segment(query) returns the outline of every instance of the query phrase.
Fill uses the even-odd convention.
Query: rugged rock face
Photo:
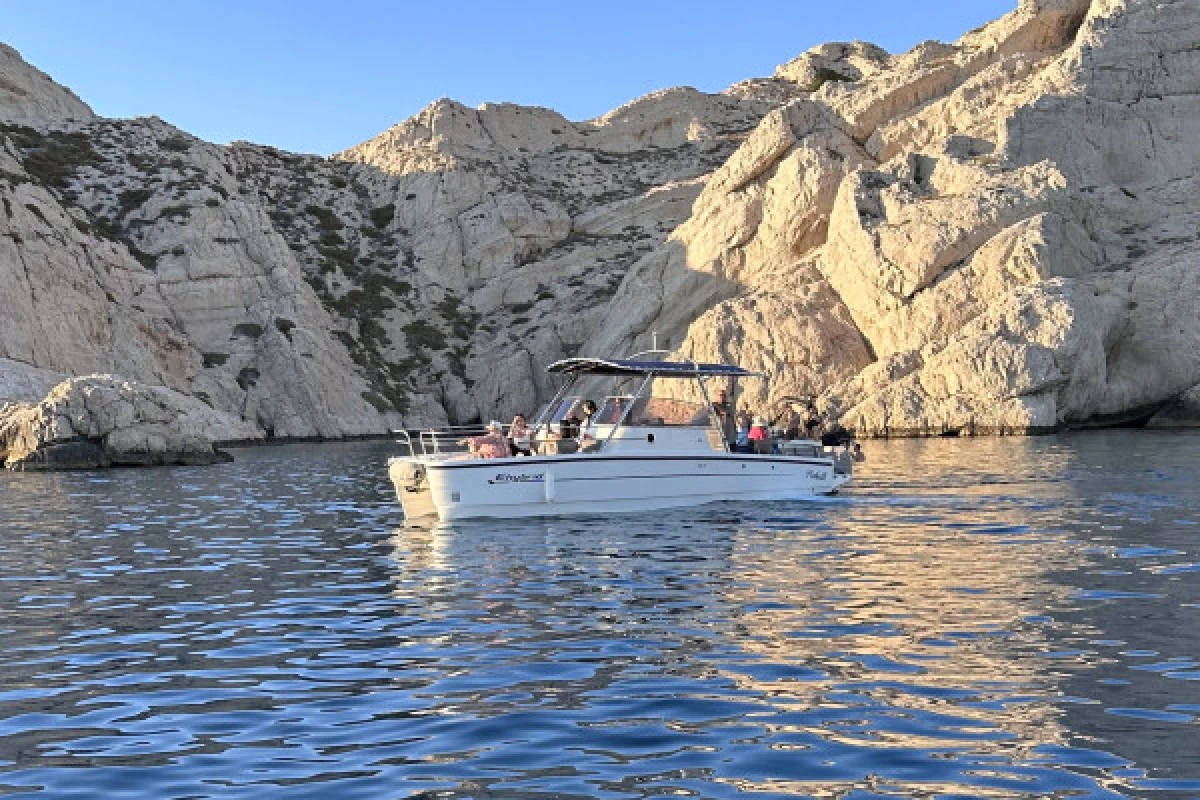
[[[495,417],[531,408],[549,392],[542,366],[574,353],[617,355],[648,348],[655,332],[689,358],[736,360],[769,376],[746,397],[757,409],[783,396],[812,395],[861,434],[1016,433],[1147,416],[1200,381],[1200,324],[1196,316],[1200,143],[1200,7],[1187,0],[1028,0],[1012,13],[950,44],[928,43],[895,57],[866,43],[825,45],[717,95],[679,88],[654,93],[594,120],[574,123],[549,110],[501,104],[472,109],[444,99],[370,141],[325,160],[242,143],[225,148],[199,141],[156,119],[104,120],[7,49],[0,55],[0,240],[0,397],[28,401],[58,378],[102,372],[182,393],[270,438],[383,433],[388,427]]]
[[[773,105],[769,99],[798,91],[789,82],[771,79],[724,96],[681,89],[657,93],[588,123],[572,123],[551,111],[504,105],[472,109],[444,100],[378,138],[329,161],[246,144],[223,147],[203,143],[154,118],[4,126],[0,133],[0,283],[9,302],[0,317],[0,361],[66,376],[102,371],[185,393],[254,424],[266,437],[333,437],[384,432],[390,427],[466,420],[532,406],[545,390],[544,363],[577,350],[603,321],[607,301],[629,267],[685,218],[705,179]]]
[[[698,358],[732,358],[767,370],[773,379],[750,397],[757,403],[788,394],[823,394],[822,404],[861,434],[1018,433],[1141,417],[1199,381],[1196,261],[1197,104],[1200,100],[1200,7],[1186,2],[1056,0],[1024,3],[1017,11],[951,45],[928,44],[897,58],[845,49],[818,55],[854,57],[854,65],[821,67],[844,76],[770,114],[705,188],[690,219],[630,274],[613,303],[633,310],[597,342],[601,348],[620,348],[654,330],[682,340],[684,351]],[[791,310],[808,323],[826,317],[801,336],[785,333]]]
[[[258,431],[240,418],[211,409],[202,402],[169,389],[126,382],[112,376],[96,375],[67,380],[55,387],[42,402],[34,404],[8,403],[0,407],[0,459],[9,469],[34,470],[90,468],[114,465],[206,464],[229,458],[214,447],[215,442],[259,439]]]

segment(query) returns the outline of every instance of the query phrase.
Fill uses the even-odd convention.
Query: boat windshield
[[[709,411],[703,404],[675,399],[651,397],[638,400],[626,422],[631,425],[648,426],[675,426],[706,427],[710,424]]]
[[[618,423],[624,417],[625,426],[674,426],[707,427],[710,423],[708,410],[703,404],[674,399],[660,398],[644,398],[636,399],[631,395],[613,395],[607,397],[601,402],[594,418],[595,424],[610,425]],[[582,420],[585,415],[583,411],[584,397],[574,396],[560,399],[553,409],[544,409],[542,419],[552,424],[557,424],[567,419]],[[632,409],[626,417],[624,411],[632,405]]]

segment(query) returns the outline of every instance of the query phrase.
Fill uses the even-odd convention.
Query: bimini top
[[[547,372],[554,374],[616,376],[649,375],[664,377],[694,378],[705,377],[760,377],[761,373],[749,371],[735,365],[715,364],[704,364],[689,362],[614,360],[586,358],[571,358],[556,362],[547,367]]]

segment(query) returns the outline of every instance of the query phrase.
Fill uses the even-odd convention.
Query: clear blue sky
[[[716,92],[744,78],[770,75],[775,66],[825,41],[863,39],[897,52],[929,38],[948,40],[1015,7],[1017,0],[880,0],[721,2],[706,0],[672,3],[620,0],[604,2],[388,2],[384,0],[343,0],[339,2],[226,0],[8,0],[0,2],[0,39],[20,50],[27,60],[71,88],[103,116],[126,117],[153,114],[205,139],[223,143],[240,138],[302,152],[328,154],[365,140],[445,95],[470,105],[504,101],[553,107],[576,121],[597,116],[651,90],[680,85]]]

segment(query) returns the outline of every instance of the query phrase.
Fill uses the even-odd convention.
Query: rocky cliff
[[[862,43],[827,45],[716,95],[676,88],[646,96],[595,120],[575,123],[550,110],[501,104],[472,109],[445,99],[364,144],[325,160],[243,143],[207,144],[156,119],[106,120],[5,48],[0,53],[0,398],[35,403],[60,379],[100,372],[194,398],[216,413],[212,437],[333,437],[382,432],[392,426],[475,419],[529,409],[549,391],[541,366],[572,353],[619,354],[647,347],[653,331],[692,357],[734,359],[769,375],[747,398],[757,406],[786,395],[811,394],[862,434],[1024,432],[1147,417],[1200,382],[1200,323],[1196,318],[1200,59],[1200,7],[1192,0],[1035,0],[952,44],[927,43],[899,56]]]
[[[1200,380],[1195,186],[1200,158],[1200,6],[1191,1],[1045,0],[1023,3],[1016,11],[950,45],[930,43],[897,57],[849,45],[818,49],[794,63],[807,72],[829,70],[840,77],[772,112],[707,184],[687,222],[631,272],[613,302],[628,312],[599,338],[597,348],[618,350],[653,328],[683,338],[683,351],[698,358],[731,358],[774,376],[753,398],[759,402],[788,393],[816,395],[841,421],[865,435],[1026,432],[1145,418]],[[852,59],[851,65],[829,65],[828,58]]]

